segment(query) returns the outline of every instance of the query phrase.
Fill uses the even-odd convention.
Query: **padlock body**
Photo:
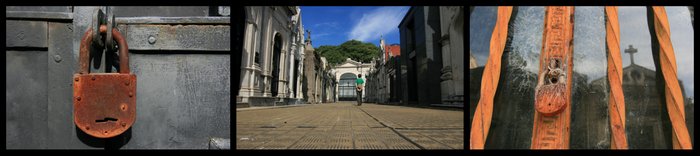
[[[536,94],[536,99],[535,110],[545,116],[553,116],[558,114],[565,110],[567,106],[566,103],[565,92],[566,88],[565,84],[551,84],[542,86]]]
[[[92,136],[99,138],[108,138],[116,136],[124,132],[133,125],[136,115],[136,76],[133,74],[107,73],[92,73],[90,74],[74,74],[73,81],[74,94],[73,98],[74,104],[74,120],[76,125],[84,132]]]

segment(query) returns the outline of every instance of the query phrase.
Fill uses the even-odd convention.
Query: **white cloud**
[[[332,34],[330,33],[312,33],[312,39],[317,41],[322,40],[323,40],[326,38],[324,37]]]
[[[313,27],[316,28],[320,27],[327,28],[337,28],[338,26],[338,22],[326,22],[322,23],[314,24]]]
[[[359,21],[353,26],[349,34],[349,39],[353,39],[367,42],[378,39],[381,34],[388,34],[394,31],[398,31],[398,26],[405,14],[408,10],[408,7],[380,7],[368,13],[363,14]]]

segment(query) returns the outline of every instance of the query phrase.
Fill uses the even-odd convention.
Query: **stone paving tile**
[[[347,101],[346,103],[322,104],[298,107],[290,107],[270,109],[260,109],[241,111],[236,111],[236,149],[464,149],[463,140],[463,111],[456,111],[368,104],[358,107]]]

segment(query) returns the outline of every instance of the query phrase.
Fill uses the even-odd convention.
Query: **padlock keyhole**
[[[97,120],[94,122],[99,123],[111,121],[115,121],[115,122],[119,119],[108,117],[105,118],[101,120]]]

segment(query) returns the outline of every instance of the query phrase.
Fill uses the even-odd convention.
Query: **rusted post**
[[[625,129],[625,103],[622,85],[622,64],[619,39],[620,35],[620,31],[618,21],[617,8],[613,6],[605,6],[606,44],[608,59],[608,66],[607,70],[608,74],[608,78],[610,85],[609,112],[610,116],[610,125],[612,134],[611,141],[611,149],[627,149],[628,147]]]
[[[482,79],[481,92],[481,96],[477,107],[474,116],[470,132],[470,149],[483,149],[490,127],[493,110],[493,103],[500,76],[501,68],[501,60],[505,47],[507,36],[509,19],[511,19],[511,14],[513,10],[512,6],[499,6],[498,9],[497,22],[494,29],[490,43],[490,52],[488,60],[485,66],[484,73]]]
[[[688,129],[686,125],[685,118],[684,100],[681,93],[677,75],[677,67],[675,55],[670,36],[670,28],[665,9],[663,6],[655,6],[651,7],[647,7],[647,18],[652,40],[652,50],[656,66],[661,72],[665,96],[665,102],[673,130],[672,135],[673,145],[674,149],[692,149],[692,144],[690,140]]]
[[[573,37],[574,7],[558,6],[548,6],[545,10],[543,46],[539,69],[538,83],[535,93],[535,113],[531,149],[569,149],[569,139],[570,117],[571,109],[570,105],[573,58]]]

